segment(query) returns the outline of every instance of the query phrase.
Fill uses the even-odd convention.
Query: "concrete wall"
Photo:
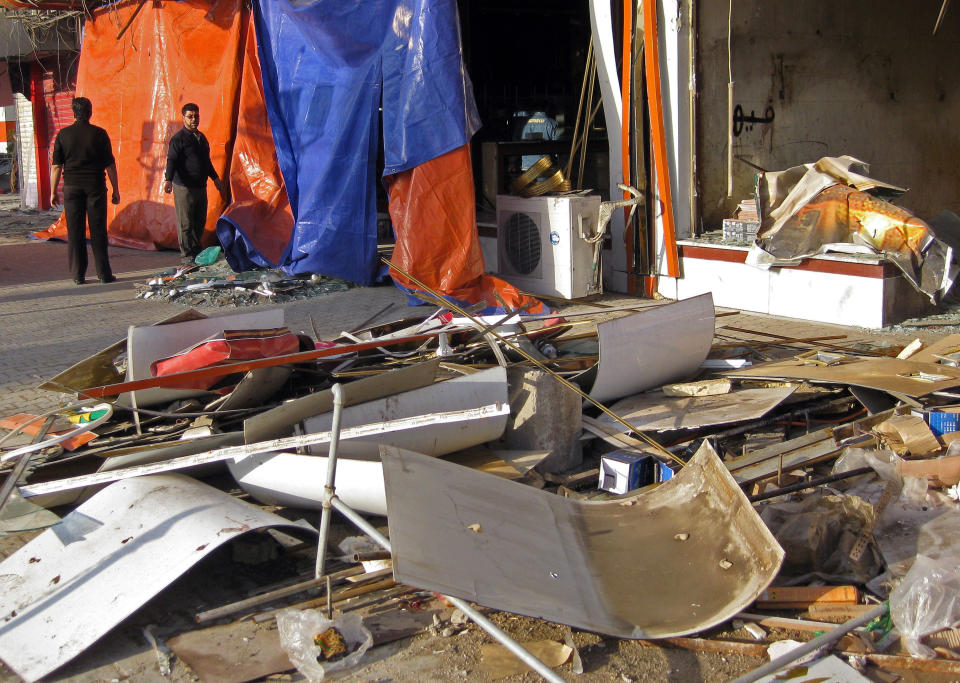
[[[0,57],[10,57],[27,55],[34,52],[70,50],[79,49],[79,43],[77,31],[78,23],[78,16],[57,15],[56,13],[27,10],[0,10]]]
[[[899,0],[797,0],[788,3],[765,0],[733,1],[732,54],[736,99],[746,113],[760,116],[771,106],[775,119],[770,123],[747,124],[733,146],[734,152],[769,170],[779,170],[827,156],[852,155],[870,164],[871,176],[911,189],[897,202],[926,219],[945,209],[960,212],[960,7],[951,4],[937,36],[931,36],[941,2],[910,3]],[[726,199],[727,101],[727,2],[697,2],[698,30],[698,171],[701,194],[701,229],[714,230],[751,191],[754,170],[736,161],[733,199]]]

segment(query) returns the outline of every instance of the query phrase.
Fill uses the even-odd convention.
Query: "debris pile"
[[[228,581],[189,609],[194,624],[150,639],[159,656],[167,646],[203,679],[222,649],[257,647],[257,658],[237,656],[236,681],[293,669],[316,681],[328,670],[357,666],[368,648],[424,631],[451,637],[473,620],[546,679],[559,680],[552,668],[584,672],[574,641],[514,643],[470,605],[544,619],[573,629],[664,646],[762,657],[742,681],[800,665],[810,653],[838,653],[801,666],[828,676],[910,669],[957,674],[960,571],[960,335],[899,349],[845,345],[839,337],[795,339],[728,326],[705,295],[674,303],[479,317],[448,302],[428,314],[363,325],[329,340],[290,332],[279,309],[264,308],[212,318],[190,310],[155,325],[130,327],[128,337],[46,381],[40,388],[64,394],[66,406],[50,415],[12,415],[0,421],[3,471],[0,523],[7,532],[46,528],[0,565],[5,584],[0,659],[26,681],[43,678],[68,662],[219,548],[229,546],[250,590],[232,592]],[[337,551],[330,535],[333,514],[360,529],[369,543],[346,540]],[[488,671],[511,670],[498,646],[485,652]],[[301,517],[322,512],[317,529]]]
[[[143,299],[157,298],[178,303],[188,307],[242,307],[266,303],[274,304],[320,296],[349,289],[356,285],[346,280],[315,274],[290,276],[276,269],[265,269],[235,273],[223,258],[207,265],[189,264],[167,269],[148,279],[146,283],[136,285],[137,297]]]

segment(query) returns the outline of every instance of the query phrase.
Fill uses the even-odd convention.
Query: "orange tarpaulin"
[[[237,227],[242,237],[274,267],[280,262],[290,240],[294,226],[294,220],[277,156],[265,102],[255,32],[255,23],[251,15],[247,25],[242,79],[240,90],[237,130],[230,167],[230,194],[232,202],[222,217]],[[219,231],[225,252],[232,248],[227,242],[232,230]]]
[[[143,249],[178,248],[173,198],[162,191],[168,139],[182,127],[181,106],[189,101],[199,104],[201,116],[200,128],[209,140],[213,164],[222,177],[227,169],[242,67],[247,15],[241,0],[206,2],[146,3],[119,40],[117,36],[137,8],[137,1],[98,10],[86,21],[77,77],[77,95],[88,97],[93,105],[92,123],[108,130],[117,164],[121,204],[108,206],[108,236],[111,245]],[[209,183],[205,243],[213,243],[213,228],[225,205]],[[41,239],[67,239],[63,215],[52,227],[34,234]]]
[[[509,308],[516,310],[530,303],[526,313],[540,313],[548,311],[542,303],[522,294],[511,284],[484,273],[484,261],[479,242],[475,211],[474,184],[469,144],[385,179],[389,193],[389,210],[396,237],[396,246],[391,260],[397,266],[430,287],[451,298],[472,303],[486,302],[490,307],[499,308],[498,295]],[[390,275],[401,286],[412,289],[418,288],[392,269]]]
[[[200,128],[209,139],[214,167],[229,181],[232,203],[227,209],[210,183],[205,244],[216,243],[212,233],[221,214],[270,265],[278,265],[289,247],[294,221],[267,113],[253,19],[239,0],[218,0],[211,4],[196,1],[145,5],[119,40],[117,35],[137,10],[136,1],[98,11],[87,21],[78,72],[77,93],[92,99],[94,124],[104,127],[112,139],[119,174],[121,203],[108,209],[108,236],[112,245],[146,249],[178,247],[173,197],[162,192],[168,139],[183,125],[179,107],[189,101],[198,103],[201,113]],[[546,310],[541,302],[521,294],[514,286],[484,273],[484,263],[477,232],[473,176],[468,144],[384,180],[390,188],[390,212],[397,240],[394,262],[425,284],[459,301],[509,307],[537,314]],[[34,235],[42,239],[67,237],[62,215],[55,225]],[[399,274],[391,273],[401,286],[411,287]]]

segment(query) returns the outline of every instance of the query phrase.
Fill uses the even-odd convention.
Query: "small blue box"
[[[674,473],[672,469],[652,456],[642,455],[627,451],[614,451],[601,457],[598,488],[613,493],[621,494],[651,484],[665,481],[673,477]]]
[[[927,418],[928,424],[932,432],[937,436],[941,436],[946,433],[960,431],[960,412],[949,412],[952,411],[960,411],[960,408],[953,408],[948,411],[944,410],[932,410],[927,413]]]

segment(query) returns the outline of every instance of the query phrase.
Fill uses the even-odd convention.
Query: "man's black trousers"
[[[64,211],[67,226],[69,250],[69,271],[75,282],[84,280],[87,268],[86,229],[88,221],[90,230],[90,242],[97,275],[100,280],[111,279],[112,273],[108,257],[107,218],[107,192],[105,184],[95,187],[65,185],[63,189]]]

